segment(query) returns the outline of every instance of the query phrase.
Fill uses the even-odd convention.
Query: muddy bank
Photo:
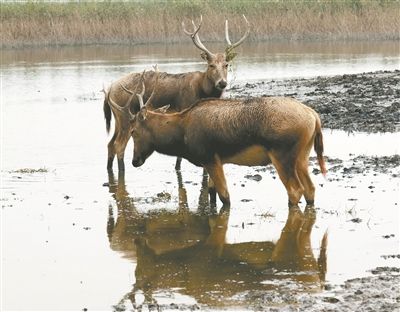
[[[345,161],[341,159],[325,156],[325,160],[328,165],[329,176],[327,181],[341,181],[345,179],[353,178],[355,175],[360,174],[365,175],[372,172],[374,175],[383,174],[396,178],[400,176],[400,155],[396,155],[377,157],[359,155],[357,156],[353,156],[349,159]],[[319,175],[320,171],[317,164],[317,160],[315,156],[311,156],[310,159],[310,167],[313,167],[312,173],[315,175]],[[254,169],[258,172],[263,172],[267,171],[271,173],[275,176],[277,174],[275,168],[271,166]],[[246,179],[259,181],[263,178],[258,174],[244,176]]]
[[[326,292],[316,295],[310,295],[291,293],[289,292],[283,295],[278,293],[271,293],[249,294],[247,295],[253,297],[254,305],[248,308],[253,310],[274,312],[293,311],[307,311],[312,312],[323,311],[342,312],[365,311],[375,311],[386,312],[397,311],[400,307],[400,281],[399,268],[385,267],[380,267],[371,271],[372,276],[348,280],[343,284],[333,289],[330,285],[326,285]]]
[[[349,75],[341,75],[330,77],[320,77],[308,79],[302,79],[262,81],[233,86],[228,96],[237,97],[260,96],[288,96],[293,97],[312,107],[320,114],[324,128],[339,129],[350,131],[379,132],[393,132],[400,131],[400,70],[393,71],[381,71]]]

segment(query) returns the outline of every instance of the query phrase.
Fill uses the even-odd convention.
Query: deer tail
[[[323,155],[324,150],[323,139],[321,124],[321,122],[319,116],[317,116],[316,123],[315,133],[314,144],[314,149],[317,155],[317,159],[321,170],[321,173],[325,176],[327,172]]]
[[[104,117],[106,121],[106,130],[109,134],[112,115],[110,106],[108,102],[109,92],[103,87],[102,93],[103,91],[105,95],[103,106]]]

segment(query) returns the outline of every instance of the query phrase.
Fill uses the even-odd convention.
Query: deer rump
[[[277,97],[264,97],[256,99],[249,99],[244,101],[234,100],[209,99],[200,101],[193,107],[186,111],[184,140],[185,148],[182,156],[196,165],[201,166],[211,162],[216,153],[220,158],[222,163],[230,163],[249,166],[258,166],[270,164],[273,157],[278,157],[274,153],[291,158],[296,158],[304,150],[304,157],[308,157],[310,150],[314,143],[316,136],[320,131],[320,121],[316,112],[294,99]],[[168,151],[158,150],[159,152],[169,154]],[[316,148],[321,149],[318,141]]]

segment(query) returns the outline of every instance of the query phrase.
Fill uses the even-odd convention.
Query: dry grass
[[[350,40],[359,39],[380,40],[387,39],[398,40],[400,31],[399,21],[400,11],[399,1],[372,0],[292,1],[277,0],[273,1],[246,1],[242,0],[220,1],[181,0],[164,2],[152,1],[114,3],[116,2],[50,3],[37,2],[19,3],[1,3],[1,29],[2,47],[12,47],[54,45],[94,44],[99,43],[120,43],[133,44],[155,42],[171,42],[188,41],[181,28],[181,20],[198,17],[202,13],[204,20],[204,25],[201,31],[201,37],[206,41],[222,40],[224,19],[229,19],[232,37],[240,36],[244,30],[244,24],[240,14],[245,14],[253,26],[249,40],[256,41],[281,39],[286,40]]]

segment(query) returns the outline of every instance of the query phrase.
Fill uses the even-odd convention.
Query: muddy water
[[[274,170],[226,165],[226,174],[232,199],[232,210],[220,212],[208,203],[201,169],[184,161],[181,174],[174,171],[174,158],[154,154],[140,169],[129,167],[133,143],[129,143],[125,157],[127,168],[125,176],[108,175],[105,168],[107,138],[102,112],[101,86],[127,72],[144,70],[157,62],[162,70],[176,72],[202,69],[203,65],[196,56],[197,51],[189,46],[104,47],[2,51],[2,137],[1,141],[2,179],[1,191],[2,265],[2,308],[6,310],[83,310],[131,309],[144,304],[149,308],[184,309],[236,307],[250,310],[257,297],[271,294],[271,305],[281,306],[289,302],[292,293],[323,292],[323,283],[331,290],[348,278],[366,276],[376,266],[399,266],[399,163],[385,159],[400,154],[399,133],[351,133],[326,129],[324,135],[330,173],[326,180],[316,173],[312,177],[317,187],[316,210],[295,211],[288,215],[285,191]],[[397,47],[394,43],[316,44],[304,45],[276,44],[243,47],[231,73],[232,84],[240,84],[249,79],[281,79],[396,69],[400,66]],[[327,252],[321,246],[324,235],[328,231]],[[310,171],[318,167],[312,161]]]

